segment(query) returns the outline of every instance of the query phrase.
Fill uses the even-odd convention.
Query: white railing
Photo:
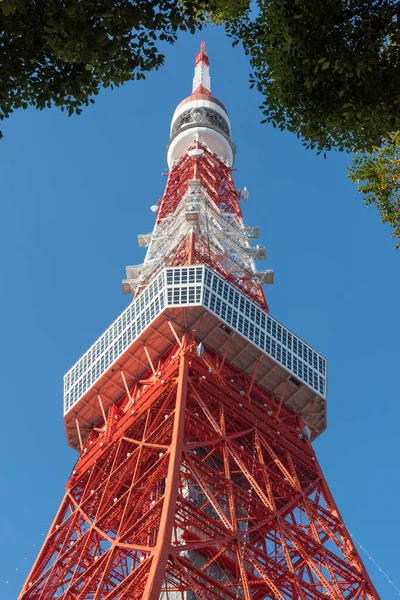
[[[243,294],[210,269],[206,268],[203,299],[203,305],[226,323],[232,329],[250,341],[297,378],[317,392],[321,397],[326,397],[326,385],[327,365],[326,358],[316,351],[269,314],[260,308]]]
[[[132,344],[141,334],[146,327],[159,316],[168,305],[190,305],[201,302],[202,282],[204,270],[202,266],[184,268],[184,273],[180,274],[181,268],[165,269],[150,283],[146,290],[135,299],[64,376],[64,415],[72,408],[86,392]]]
[[[115,321],[64,376],[64,413],[65,415],[142,333],[167,307],[176,306],[202,305],[214,314],[230,328],[248,340],[301,381],[314,390],[319,396],[326,397],[326,378],[327,372],[326,359],[234,287],[208,267],[198,265],[167,268],[157,275],[149,285],[122,313]]]

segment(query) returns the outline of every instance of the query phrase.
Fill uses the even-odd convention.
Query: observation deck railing
[[[231,331],[235,332],[250,342],[297,379],[310,388],[320,397],[326,398],[327,390],[327,359],[297,336],[268,313],[260,308],[237,289],[208,267],[201,265],[165,268],[149,285],[121,314],[64,376],[64,416],[79,402],[82,397],[138,338],[141,334],[165,309],[195,306],[202,306],[220,319]]]

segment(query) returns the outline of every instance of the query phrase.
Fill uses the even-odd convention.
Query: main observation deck
[[[284,400],[310,424],[314,440],[326,427],[327,361],[323,356],[206,265],[167,267],[156,275],[148,286],[121,314],[115,321],[64,376],[64,417],[68,442],[74,448],[79,448],[78,420],[82,440],[102,416],[98,400],[100,389],[104,410],[119,400],[130,386],[150,368],[149,357],[154,364],[175,341],[174,331],[178,334],[196,329],[196,338],[217,352],[226,352],[226,360],[252,376],[257,362],[255,381],[270,391],[279,394],[287,381]]]

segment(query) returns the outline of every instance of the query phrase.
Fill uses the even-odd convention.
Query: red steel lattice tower
[[[257,271],[254,261],[265,259],[265,248],[252,242],[259,234],[258,228],[246,225],[238,200],[246,199],[247,191],[236,191],[232,177],[234,150],[226,108],[210,94],[209,60],[202,43],[196,62],[193,93],[178,106],[173,117],[167,159],[170,170],[164,195],[152,209],[158,215],[152,234],[139,235],[139,245],[148,249],[143,265],[128,267],[123,292],[134,294],[133,301],[66,375],[64,382],[64,418],[69,444],[81,453],[66,486],[66,493],[38,557],[20,595],[20,600],[150,600],[379,599],[348,533],[316,459],[311,443],[326,427],[326,359],[270,315],[261,286],[273,282],[273,271]]]

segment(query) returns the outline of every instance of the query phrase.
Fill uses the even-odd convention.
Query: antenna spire
[[[202,94],[211,95],[211,88],[209,70],[209,60],[207,52],[205,50],[205,43],[206,42],[202,41],[200,47],[200,52],[196,54],[195,67],[195,72],[193,82],[192,94]]]

